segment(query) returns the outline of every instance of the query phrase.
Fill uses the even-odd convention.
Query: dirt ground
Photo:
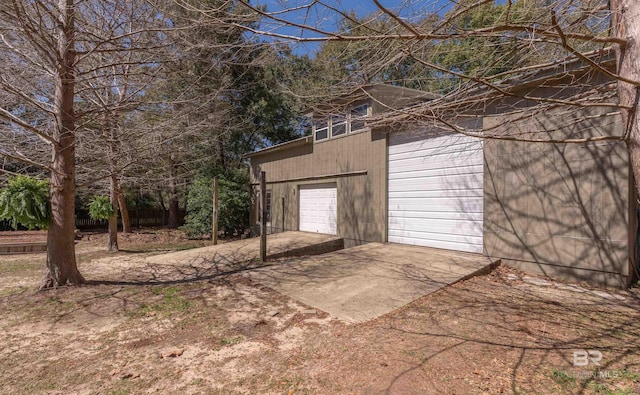
[[[146,257],[209,244],[205,241],[190,241],[177,231],[156,230],[120,237],[121,253],[105,253],[106,235],[87,235],[76,245],[80,270],[92,284],[36,293],[44,269],[44,254],[0,256],[0,332],[0,394],[127,394],[150,393],[218,394],[380,394],[546,394],[569,393],[604,394],[640,394],[640,293],[636,290],[607,293],[555,283],[540,286],[523,280],[523,274],[501,267],[490,274],[455,284],[375,320],[350,326],[250,280],[242,270],[251,270],[252,265],[204,276],[193,276],[202,269],[149,263]],[[574,352],[577,360],[588,366],[574,366]]]

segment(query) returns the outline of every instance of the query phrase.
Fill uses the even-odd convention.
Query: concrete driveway
[[[428,248],[393,244],[370,243],[362,246],[311,257],[291,259],[275,265],[254,270],[246,274],[253,279],[281,292],[310,306],[325,311],[341,320],[352,323],[364,322],[392,311],[443,287],[478,274],[487,273],[490,269],[492,262],[489,258],[479,255]]]
[[[260,248],[260,238],[249,238],[241,240],[226,242],[220,244],[159,255],[147,258],[148,262],[156,264],[209,265],[213,263],[234,266],[246,262],[258,259]],[[342,249],[344,244],[342,239],[335,236],[312,233],[291,231],[269,235],[267,239],[267,255],[270,260],[290,256],[313,255]]]

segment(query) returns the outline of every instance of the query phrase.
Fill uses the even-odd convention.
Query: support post
[[[218,208],[219,198],[218,200],[219,193],[218,180],[219,180],[218,176],[215,176],[213,182],[213,202],[212,225],[212,240],[214,245],[217,245],[218,237]]]
[[[266,260],[267,241],[266,216],[266,174],[263,170],[260,174],[260,260],[264,263]]]
[[[282,197],[281,200],[282,218],[282,232],[284,232],[286,231],[285,222],[285,197]]]

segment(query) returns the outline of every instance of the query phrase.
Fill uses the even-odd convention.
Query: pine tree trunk
[[[110,179],[110,202],[113,209],[114,214],[109,218],[108,223],[108,234],[107,251],[114,252],[118,251],[117,224],[117,217],[118,195],[118,187],[117,176],[112,172]]]
[[[110,183],[109,193],[111,206],[113,210],[113,214],[108,220],[108,234],[107,251],[115,252],[118,251],[117,229],[118,227],[117,220],[118,206],[118,202],[120,191],[119,185],[117,163],[118,155],[115,136],[113,129],[113,123],[108,119],[108,115],[105,115],[105,122],[104,126],[108,130],[104,131],[111,136],[107,146],[108,151],[107,154],[110,175],[109,179]]]
[[[124,193],[119,189],[118,198],[118,204],[120,211],[122,221],[123,229],[123,233],[132,233],[131,223]]]
[[[169,195],[169,209],[168,228],[174,229],[178,227],[178,217],[179,205],[177,187],[177,167],[175,163],[173,155],[171,157],[170,164]]]
[[[75,253],[75,124],[74,104],[75,87],[74,64],[75,60],[73,36],[74,32],[73,14],[75,6],[73,0],[60,0],[58,4],[62,22],[58,29],[58,48],[61,61],[59,66],[55,91],[55,99],[56,119],[54,127],[54,136],[57,142],[52,145],[51,175],[50,184],[51,222],[47,236],[47,258],[46,265],[47,271],[40,288],[43,289],[71,284],[77,285],[86,282],[77,268]]]

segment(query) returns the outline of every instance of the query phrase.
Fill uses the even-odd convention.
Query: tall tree
[[[84,283],[84,279],[77,268],[74,246],[76,182],[76,148],[82,133],[81,125],[100,118],[102,111],[82,107],[79,93],[86,89],[91,89],[91,79],[97,70],[117,65],[94,60],[106,54],[121,52],[128,53],[150,50],[152,48],[139,46],[132,39],[140,30],[122,31],[115,28],[100,30],[109,21],[118,20],[120,2],[101,0],[82,1],[72,0],[42,0],[26,2],[12,0],[0,4],[0,54],[5,72],[0,78],[3,95],[10,99],[0,104],[0,117],[4,122],[0,130],[3,136],[14,136],[10,139],[0,139],[0,155],[44,168],[50,175],[50,191],[51,223],[48,230],[47,271],[42,283],[42,288]],[[50,161],[41,164],[37,149],[23,153],[7,143],[17,140],[31,149],[38,140],[45,143],[50,151]],[[168,28],[152,6],[145,13],[155,17],[146,19],[140,13],[128,17],[154,22],[142,28],[160,34],[163,28]]]
[[[460,115],[464,108],[482,108],[488,98],[512,97],[540,105],[534,112],[551,105],[566,106],[567,110],[583,107],[619,107],[626,129],[625,135],[598,136],[598,139],[625,141],[628,145],[637,189],[640,194],[640,119],[637,111],[640,82],[640,66],[637,48],[640,42],[640,30],[636,22],[640,17],[640,3],[632,0],[511,0],[496,6],[492,0],[450,1],[420,0],[403,2],[401,6],[389,7],[376,0],[372,0],[380,15],[395,22],[399,28],[387,31],[363,31],[357,34],[342,34],[335,28],[341,20],[348,20],[352,14],[347,5],[318,1],[307,3],[295,1],[288,2],[271,12],[243,1],[245,7],[263,18],[261,28],[247,28],[249,33],[276,40],[291,42],[337,43],[348,46],[365,42],[371,46],[384,44],[386,49],[396,43],[397,59],[386,52],[380,52],[380,59],[386,59],[389,66],[403,55],[443,76],[448,76],[458,82],[456,89],[435,103],[406,112],[399,112],[387,119],[396,122],[404,120],[419,120],[459,132],[469,132],[456,127],[449,117]],[[514,93],[510,88],[520,83],[523,75],[574,60],[582,62],[591,69],[591,75],[599,75],[616,83],[618,92],[617,100],[606,93],[606,89],[581,96],[572,94],[572,84],[566,85],[561,99]],[[355,72],[370,79],[384,69],[379,62],[360,62]],[[618,69],[611,72],[603,62],[598,61],[598,53],[588,52],[596,50],[605,56],[611,47],[616,52]],[[441,15],[440,20],[430,26],[422,24],[425,9]],[[522,139],[517,135],[492,135],[488,133],[470,133],[479,137]],[[582,138],[552,140],[555,143],[577,143],[591,141],[589,135]],[[478,88],[489,94],[472,95]],[[294,28],[299,34],[288,34]],[[430,50],[416,51],[416,47]],[[345,84],[344,78],[338,84]]]
[[[117,207],[120,209],[124,232],[130,232],[131,228],[122,186],[123,170],[130,162],[124,154],[132,147],[141,148],[137,141],[143,138],[139,128],[132,127],[127,118],[135,111],[148,104],[145,92],[162,78],[162,65],[167,61],[170,42],[165,35],[158,35],[157,31],[163,27],[165,20],[151,4],[144,2],[133,2],[117,0],[110,3],[108,18],[96,18],[91,32],[95,37],[107,32],[116,38],[105,44],[99,53],[88,59],[82,66],[79,96],[83,112],[95,115],[88,120],[92,123],[83,129],[84,141],[88,143],[89,152],[81,152],[85,155],[102,154],[104,165],[93,169],[93,173],[103,174],[109,181],[109,194],[114,210],[113,218],[109,219],[109,237],[107,249],[111,251],[117,251]]]
[[[616,52],[617,68],[616,72],[618,81],[617,86],[619,101],[622,108],[622,118],[626,129],[625,133],[627,145],[630,153],[630,157],[637,190],[640,195],[640,115],[638,111],[638,105],[640,101],[640,26],[638,22],[640,18],[640,3],[632,0],[611,0],[610,4],[612,15],[612,36],[621,40],[615,44]]]

